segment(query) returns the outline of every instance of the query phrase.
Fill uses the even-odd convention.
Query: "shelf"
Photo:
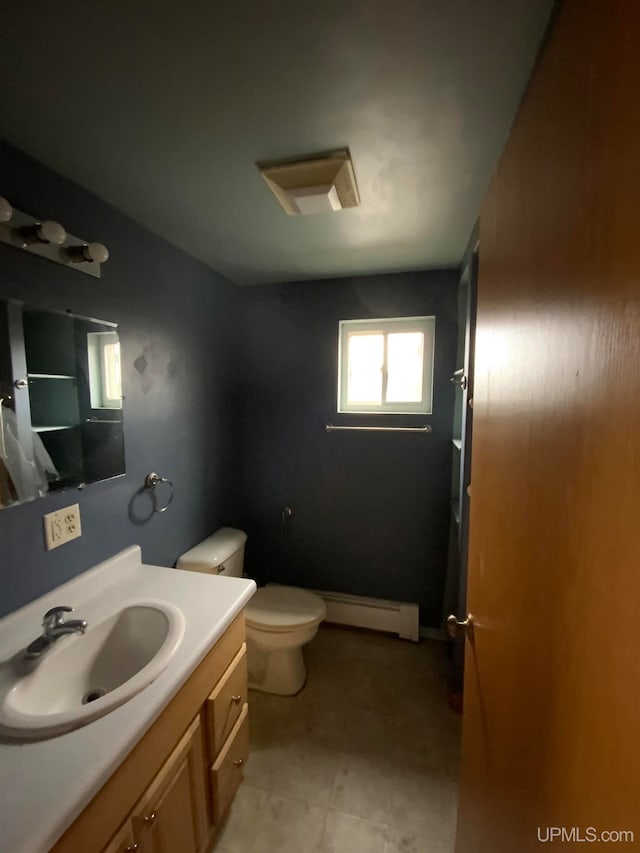
[[[40,379],[47,379],[70,380],[74,380],[77,378],[71,375],[57,374],[31,373],[27,373],[29,378]]]
[[[75,427],[75,423],[70,425],[58,425],[36,426],[32,427],[33,431],[38,433],[45,432],[64,430],[71,429]]]
[[[452,442],[454,446],[458,451],[462,451],[462,441],[463,440],[454,438],[453,437]]]

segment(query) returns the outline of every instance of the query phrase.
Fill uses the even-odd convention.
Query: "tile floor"
[[[305,650],[309,678],[303,691],[296,697],[277,697],[252,691],[250,697],[251,751],[243,782],[214,853],[452,853],[455,828],[460,719],[446,704],[444,645],[430,640],[415,644],[386,635],[325,626]]]

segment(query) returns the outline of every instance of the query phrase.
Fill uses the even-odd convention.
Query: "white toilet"
[[[288,586],[270,585],[258,589],[246,608],[247,642],[249,674],[249,687],[269,693],[281,695],[293,695],[301,690],[306,680],[306,672],[301,647],[315,637],[320,623],[326,616],[326,605],[320,597],[308,591]],[[178,558],[177,568],[223,575],[227,577],[242,577],[246,534],[240,530],[224,527]]]

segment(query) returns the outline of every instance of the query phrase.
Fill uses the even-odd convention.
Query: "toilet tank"
[[[235,528],[223,527],[182,555],[175,566],[179,569],[223,575],[229,577],[243,577],[244,552],[247,536],[245,532]]]

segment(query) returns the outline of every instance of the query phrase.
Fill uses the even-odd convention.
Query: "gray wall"
[[[260,580],[273,580],[306,587],[420,602],[422,625],[439,626],[448,541],[453,389],[449,380],[455,366],[457,327],[457,270],[374,276],[258,287],[243,291],[245,383],[242,407],[243,489],[248,533],[247,568]],[[415,315],[436,314],[436,344],[433,416],[349,416],[336,414],[337,332],[340,319]],[[326,434],[325,423],[433,424],[433,434]],[[289,531],[283,532],[280,512],[285,505],[294,509]]]
[[[234,389],[235,352],[232,334],[236,323],[237,289],[221,277],[109,207],[100,200],[7,145],[0,143],[0,185],[2,192],[16,207],[38,216],[59,220],[72,233],[107,244],[112,254],[100,281],[0,244],[0,297],[16,297],[44,307],[66,309],[119,323],[123,350],[126,475],[119,479],[56,495],[0,511],[0,614],[6,613],[42,594],[130,544],[141,544],[146,562],[172,565],[179,554],[222,524],[237,523],[237,478]],[[81,504],[83,537],[48,554],[44,549],[42,514],[77,501]],[[145,497],[136,494],[151,469],[173,479],[177,492],[170,511],[144,521],[150,507]]]

